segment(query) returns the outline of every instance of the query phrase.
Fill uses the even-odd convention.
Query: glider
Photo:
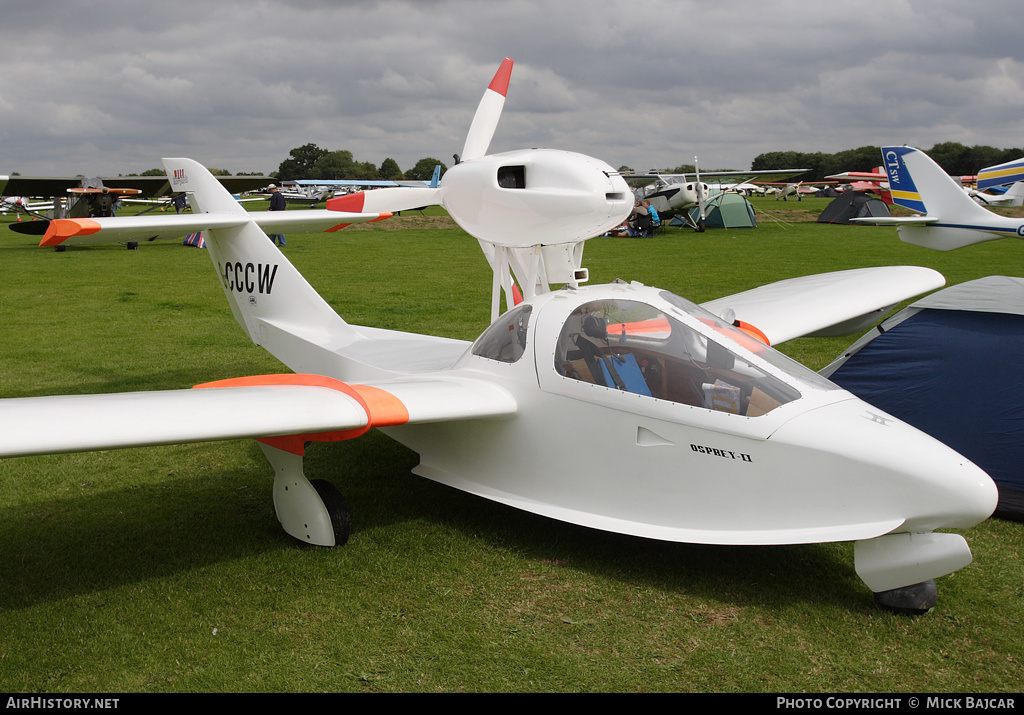
[[[501,315],[473,342],[351,325],[322,299],[262,231],[256,214],[246,213],[204,167],[190,159],[163,159],[167,174],[190,197],[197,221],[204,218],[210,256],[235,319],[252,340],[276,356],[293,373],[232,378],[180,390],[0,399],[0,457],[254,437],[275,470],[274,505],[285,532],[306,543],[333,547],[348,540],[351,524],[345,499],[327,482],[307,479],[302,470],[306,443],[354,439],[374,427],[419,453],[417,475],[530,512],[580,525],[653,539],[710,544],[785,544],[854,540],[856,571],[885,608],[921,613],[936,603],[934,579],[968,565],[972,557],[964,537],[935,530],[968,528],[990,516],[997,502],[996,486],[982,470],[929,436],[879,411],[767,345],[823,329],[944,284],[941,274],[916,267],[874,268],[796,279],[755,289],[702,307],[667,291],[633,282],[537,291]],[[547,215],[535,215],[521,188],[497,183],[509,161],[485,157],[487,142],[471,130],[464,161],[491,213],[479,223],[481,244],[505,235],[488,223],[522,214],[522,226],[538,225],[544,238]],[[128,218],[99,220],[96,227],[54,220],[55,233],[71,236],[80,229],[118,236],[134,230]],[[580,199],[576,228],[619,218]],[[559,182],[554,180],[533,197],[541,207],[559,195]],[[579,173],[564,173],[566,188],[579,187]],[[343,216],[347,222],[377,216],[372,213]],[[464,211],[454,192],[443,200]],[[582,156],[580,165],[594,169],[598,162]]]

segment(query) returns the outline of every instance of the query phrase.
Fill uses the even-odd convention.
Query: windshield
[[[717,332],[753,352],[762,360],[803,382],[807,383],[817,389],[830,390],[840,389],[839,387],[814,371],[784,354],[757,341],[744,331],[725,322],[702,307],[668,291],[663,291],[659,295],[672,305],[704,322],[710,321]]]
[[[507,363],[517,362],[525,352],[529,320],[533,307],[527,303],[507,312],[498,318],[476,341],[472,347],[472,354],[485,358]]]
[[[740,353],[737,344],[761,358],[763,353],[776,353],[772,349],[699,309],[696,318],[714,330],[714,337],[692,328],[671,314],[673,309],[662,310],[643,302],[619,299],[604,299],[583,304],[569,316],[562,328],[555,353],[555,370],[565,377],[606,387],[699,407],[753,417],[759,416],[800,397],[800,392]]]

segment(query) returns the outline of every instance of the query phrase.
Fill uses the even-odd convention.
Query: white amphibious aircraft
[[[589,527],[654,539],[711,544],[788,544],[854,540],[856,571],[884,607],[917,613],[936,603],[934,579],[968,565],[972,555],[962,535],[935,531],[970,527],[989,517],[997,502],[996,486],[982,470],[934,439],[878,410],[767,346],[842,323],[943,284],[942,276],[928,269],[905,267],[863,269],[788,280],[698,306],[666,290],[625,282],[538,292],[502,315],[473,342],[350,325],[314,291],[260,228],[208,171],[190,159],[164,159],[167,174],[191,199],[196,219],[205,219],[209,251],[234,317],[251,338],[295,373],[234,378],[181,390],[0,399],[0,457],[255,437],[275,470],[274,504],[284,531],[307,543],[331,546],[347,541],[350,519],[344,499],[330,483],[305,478],[302,461],[307,442],[351,439],[375,427],[419,453],[416,474],[523,510]],[[487,187],[462,186],[498,205],[489,209],[528,245],[532,227],[547,236],[539,214],[559,196],[558,181],[532,193],[527,189],[499,186],[505,161],[482,161],[476,179]],[[128,217],[93,221],[57,220],[50,226],[56,236],[88,232],[118,241],[138,230]],[[591,158],[567,154],[562,159],[579,162],[565,183],[578,188],[585,168],[593,169],[590,186],[604,202],[606,175]],[[584,207],[568,233],[602,223]],[[461,209],[469,199],[452,190],[444,201]]]
[[[1000,216],[988,210],[972,199],[959,183],[950,176],[933,160],[920,150],[909,146],[888,146],[881,149],[884,168],[888,175],[893,203],[920,213],[911,216],[875,217],[850,220],[881,225],[896,225],[901,241],[937,250],[948,251],[979,243],[1007,237],[1024,237],[1024,219]]]

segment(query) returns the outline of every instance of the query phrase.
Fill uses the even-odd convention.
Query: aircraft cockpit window
[[[478,356],[507,363],[513,363],[519,360],[525,352],[527,341],[527,330],[532,309],[532,305],[522,305],[500,316],[476,341],[472,347],[472,353]]]
[[[635,301],[610,299],[586,303],[571,314],[561,330],[555,354],[555,370],[564,377],[650,397],[748,416],[758,416],[799,397],[798,391],[751,362],[730,347],[727,341],[716,341],[651,305]]]

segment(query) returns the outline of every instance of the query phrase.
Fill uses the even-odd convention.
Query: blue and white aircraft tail
[[[882,147],[883,164],[888,175],[893,203],[920,213],[908,217],[866,218],[853,220],[868,223],[897,226],[900,239],[906,242],[936,250],[946,251],[1007,237],[1024,237],[1024,220],[1000,216],[986,209],[973,200],[962,187],[928,156],[918,149],[906,146],[898,147]]]

